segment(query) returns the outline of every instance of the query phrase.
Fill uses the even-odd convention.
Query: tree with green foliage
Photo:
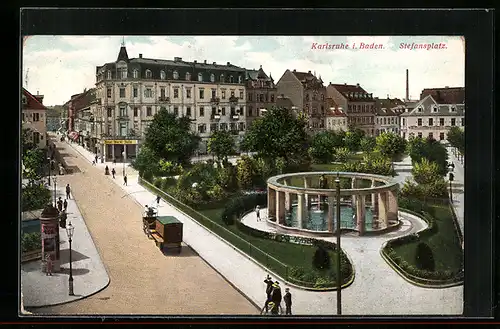
[[[421,270],[431,271],[431,272],[435,271],[435,262],[432,249],[426,243],[422,242],[420,242],[417,246],[416,248],[415,257],[417,268]]]
[[[172,161],[184,165],[190,163],[191,156],[198,147],[201,138],[190,130],[192,121],[189,117],[176,117],[173,113],[169,113],[166,108],[162,108],[154,117],[146,133],[145,138],[144,146],[148,147],[158,158]]]
[[[132,167],[138,171],[141,177],[150,176],[156,175],[159,169],[159,161],[160,159],[149,146],[143,145],[140,149],[138,154],[136,158],[132,162]]]
[[[342,162],[344,163],[348,161],[349,156],[351,153],[349,149],[345,147],[338,147],[334,149],[334,160],[337,162]]]
[[[234,153],[235,145],[235,141],[233,137],[229,131],[221,130],[213,132],[209,139],[207,144],[208,152],[212,154],[216,157],[218,161],[226,160],[228,156]]]
[[[316,250],[314,254],[312,262],[313,266],[313,268],[320,270],[325,270],[329,269],[331,265],[330,256],[328,252],[323,246],[319,245]]]
[[[375,149],[376,145],[376,137],[366,136],[362,138],[360,144],[360,148],[363,152],[368,153],[370,153]]]
[[[465,150],[465,133],[460,127],[454,126],[449,129],[449,130],[447,134],[447,140],[451,146],[456,148],[457,149],[463,154]]]
[[[342,141],[335,132],[331,131],[322,131],[317,133],[313,136],[310,144],[309,153],[312,159],[317,163],[331,163],[334,158],[334,148],[342,146]]]
[[[27,149],[24,153],[22,159],[22,163],[23,167],[22,176],[24,179],[28,179],[30,181],[37,181],[41,180],[43,175],[44,162],[44,153],[42,150],[35,148]]]
[[[344,145],[352,152],[358,151],[360,149],[361,141],[362,139],[365,135],[364,131],[358,128],[352,128],[346,132],[344,138]]]
[[[376,137],[376,147],[379,152],[383,155],[391,159],[391,160],[405,152],[406,146],[406,140],[400,136],[391,132],[385,132]]]
[[[439,166],[434,162],[429,161],[427,158],[422,158],[420,162],[415,163],[412,168],[412,174],[415,181],[419,184],[429,184],[439,180],[443,178],[440,172]]]
[[[24,128],[23,126],[21,134],[21,148],[23,157],[25,155],[27,151],[34,149],[35,147],[30,137],[32,133],[32,130],[28,128]]]
[[[307,148],[308,137],[306,131],[306,121],[302,118],[296,118],[291,112],[286,109],[278,107],[273,107],[262,117],[256,119],[247,131],[241,143],[240,147],[242,151],[256,152],[263,157],[270,159],[281,157],[288,161],[290,158],[299,157],[308,157]]]
[[[237,161],[236,169],[236,173],[239,187],[242,189],[251,189],[259,178],[259,174],[257,168],[256,161],[251,157],[244,155]]]
[[[32,182],[25,185],[23,185],[21,193],[21,209],[24,213],[24,211],[40,209],[44,208],[47,204],[51,203],[51,191],[45,187],[45,185],[41,182]]]
[[[421,162],[422,159],[425,158],[431,162],[435,162],[439,168],[439,174],[442,176],[446,175],[447,171],[447,164],[448,156],[447,151],[445,146],[435,139],[429,138],[424,139],[419,137],[413,137],[408,141],[407,151],[411,158],[413,163]]]

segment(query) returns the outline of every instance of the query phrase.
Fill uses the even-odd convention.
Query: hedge
[[[34,232],[32,233],[26,233],[22,235],[21,240],[21,246],[22,252],[27,252],[37,250],[42,248],[41,236],[41,232]]]
[[[255,209],[257,205],[263,207],[267,206],[267,192],[263,193],[256,193],[243,195],[233,198],[226,202],[225,206],[221,215],[222,221],[227,225],[233,225],[235,217],[239,218],[247,211]]]

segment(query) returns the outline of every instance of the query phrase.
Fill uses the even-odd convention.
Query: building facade
[[[21,108],[22,124],[22,129],[29,129],[28,138],[38,149],[46,149],[47,145],[47,138],[46,115],[47,110],[43,103],[43,95],[33,95],[23,87],[21,98],[22,104]]]
[[[375,101],[372,94],[367,92],[358,84],[354,85],[340,84],[334,84],[330,83],[326,88],[328,98],[332,98],[336,103],[344,109],[348,117],[348,123],[349,127],[356,127],[364,131],[368,136],[375,136]]]
[[[287,69],[277,83],[277,91],[279,95],[289,98],[292,103],[294,108],[306,115],[308,117],[309,127],[312,132],[323,130],[325,129],[326,105],[326,89],[320,76],[318,79],[311,71],[305,72],[298,72],[295,70],[291,71]]]
[[[375,137],[385,132],[389,132],[394,133],[398,135],[400,134],[400,115],[405,112],[405,103],[397,98],[393,99],[388,98],[384,99],[375,98]]]
[[[261,115],[263,110],[269,110],[271,107],[276,106],[277,98],[277,89],[271,76],[268,76],[260,66],[259,70],[246,70],[246,96],[247,94],[246,105],[247,111],[246,122],[248,128],[254,120]]]
[[[199,152],[204,154],[207,150],[206,143],[211,133],[218,130],[229,130],[237,137],[242,135],[246,128],[246,113],[245,70],[230,63],[224,64],[201,62],[187,62],[178,57],[170,60],[144,58],[140,53],[138,58],[129,58],[125,46],[121,46],[117,60],[103,65],[96,68],[96,81],[97,97],[100,101],[100,109],[97,109],[101,132],[101,146],[107,159],[112,158],[123,152],[129,153],[136,149],[135,145],[140,144],[148,127],[156,113],[163,108],[178,116],[186,116],[193,120],[192,128],[202,139]]]
[[[436,101],[432,95],[427,95],[422,100],[415,104],[414,108],[410,111],[401,114],[401,136],[406,139],[413,137],[432,138],[442,141],[446,141],[448,130],[454,126],[458,126],[464,129],[465,125],[465,107],[464,103],[448,103],[447,100],[440,99],[440,102]]]

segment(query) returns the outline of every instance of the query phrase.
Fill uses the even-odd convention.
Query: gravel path
[[[58,185],[70,184],[80,210],[108,272],[110,279],[110,284],[104,291],[85,299],[64,305],[30,310],[35,313],[66,314],[174,314],[179,315],[258,314],[258,309],[188,247],[184,247],[180,256],[164,256],[151,240],[147,239],[142,230],[142,207],[130,197],[123,197],[123,190],[104,176],[101,170],[80,157],[76,151],[64,143],[53,140],[65,157],[69,166],[78,166],[79,172],[58,178]]]

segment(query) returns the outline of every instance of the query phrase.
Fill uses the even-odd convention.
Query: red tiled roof
[[[358,85],[337,84],[330,84],[330,86],[334,86],[337,91],[343,94],[345,93],[352,92],[356,92],[367,93],[363,88]]]
[[[423,90],[420,96],[421,100],[425,98],[426,96],[431,95],[435,101],[439,104],[465,104],[465,87],[445,87],[443,88],[427,88]]]
[[[311,72],[302,72],[292,71],[292,72],[296,77],[299,81],[304,82],[305,82],[308,80],[312,80],[316,78]]]
[[[23,104],[22,108],[24,109],[41,110],[46,110],[47,108],[33,95],[24,88],[23,89],[23,93],[26,98],[26,104]]]
[[[346,113],[343,111],[336,108],[332,109],[328,109],[326,113],[326,116],[331,117],[347,117]]]

